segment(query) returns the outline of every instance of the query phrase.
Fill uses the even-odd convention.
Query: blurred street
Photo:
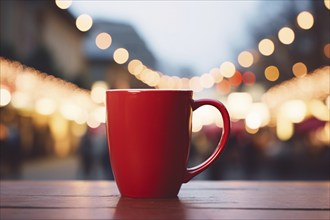
[[[0,0],[0,179],[37,179],[38,180],[59,179],[113,179],[107,143],[106,124],[106,91],[110,89],[144,89],[193,90],[193,99],[212,99],[222,102],[229,112],[231,124],[231,130],[227,147],[217,161],[195,179],[218,180],[325,180],[330,178],[330,32],[330,0],[285,1],[148,1],[144,2],[126,1]],[[192,112],[191,149],[188,163],[189,167],[202,163],[212,154],[222,134],[223,121],[216,108],[204,106]],[[139,117],[139,112],[133,110],[133,117]],[[148,119],[140,123],[151,123]]]
[[[23,165],[21,177],[22,179],[31,180],[71,180],[78,179],[80,170],[79,158],[74,156],[70,157],[64,158],[44,158],[27,162]]]

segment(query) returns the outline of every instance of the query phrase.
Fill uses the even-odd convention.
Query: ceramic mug
[[[228,112],[222,103],[218,101],[209,99],[193,100],[192,95],[192,91],[186,90],[126,89],[128,90],[107,90],[106,95],[107,121],[107,135],[110,158],[111,165],[116,183],[120,192],[123,197],[140,198],[157,198],[176,197],[182,184],[187,182],[210,166],[220,155],[223,151],[229,135],[230,129],[230,121]],[[198,166],[191,168],[187,168],[187,164],[189,155],[192,121],[192,112],[203,105],[209,105],[213,106],[219,110],[223,119],[223,130],[221,138],[218,145],[213,153],[208,159]]]

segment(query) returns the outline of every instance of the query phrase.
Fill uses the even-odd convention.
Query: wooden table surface
[[[183,185],[177,198],[171,199],[137,199],[121,198],[114,182],[110,181],[1,181],[1,204],[0,215],[1,219],[144,219],[251,219],[330,219],[330,199],[329,194],[330,182],[268,182],[246,181],[192,181]]]

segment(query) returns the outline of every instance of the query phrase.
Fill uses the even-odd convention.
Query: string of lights
[[[16,109],[23,111],[32,112],[34,111],[41,115],[48,116],[59,112],[65,119],[74,121],[78,124],[86,124],[91,127],[98,127],[100,124],[105,122],[105,106],[99,103],[104,101],[95,100],[95,90],[93,94],[90,91],[80,88],[74,84],[45,73],[43,73],[35,69],[25,66],[18,62],[5,59],[0,57],[0,80],[1,84],[0,93],[1,97],[0,106],[3,107],[9,104]],[[102,98],[102,95],[97,95],[98,99]]]
[[[134,59],[129,61],[129,51],[124,48],[119,48],[114,51],[113,60],[119,64],[126,64],[128,61],[128,71],[139,80],[151,87],[162,89],[190,89],[197,93],[209,88],[216,87],[220,94],[227,95],[231,90],[232,86],[236,87],[243,83],[248,86],[254,85],[256,78],[255,73],[248,71],[241,73],[237,70],[240,67],[246,68],[251,68],[253,64],[256,64],[256,57],[261,56],[271,56],[276,50],[273,40],[269,38],[263,38],[258,44],[258,50],[245,50],[239,53],[237,60],[238,64],[236,67],[233,61],[225,61],[218,67],[211,68],[208,72],[190,78],[174,76],[170,76],[150,68],[143,64],[142,60]],[[314,17],[310,11],[301,11],[296,17],[298,27],[303,30],[310,30],[314,24]],[[283,26],[278,32],[278,40],[285,45],[289,45],[293,43],[295,39],[295,33],[293,29],[287,26]],[[93,18],[87,14],[82,14],[76,18],[76,25],[79,30],[84,32],[89,31],[93,24]],[[110,33],[102,32],[96,36],[95,43],[98,48],[102,50],[106,50],[111,46],[112,38]],[[264,77],[269,81],[274,82],[279,79],[280,73],[279,68],[273,64],[264,69]],[[306,75],[308,71],[308,67],[302,62],[297,62],[292,67],[293,77],[302,77]],[[71,5],[73,1],[63,0],[56,0],[55,2],[58,7],[62,9],[68,9]],[[324,53],[326,57],[330,58],[329,50],[330,45],[329,43],[324,46]],[[329,0],[324,0],[324,6],[330,10],[329,4]]]
[[[101,123],[105,123],[105,92],[107,88],[106,82],[98,81],[94,83],[91,91],[82,89],[73,84],[13,61],[2,58],[0,58],[1,75],[0,80],[1,85],[0,92],[0,107],[10,105],[19,111],[35,112],[40,115],[48,116],[59,115],[65,119],[83,125],[87,125],[92,128],[97,128]],[[329,78],[330,65],[314,71],[305,77],[291,79],[273,87],[264,94],[261,102],[254,102],[251,94],[244,92],[236,92],[230,93],[226,100],[223,100],[229,111],[232,121],[244,120],[247,132],[253,134],[257,132],[261,128],[267,126],[276,126],[278,129],[278,137],[283,140],[289,139],[293,134],[293,124],[302,122],[307,118],[312,116],[329,124],[330,120],[330,76]],[[205,108],[201,108],[194,112],[192,127],[193,132],[197,132],[201,130],[203,126],[215,123],[218,127],[222,127],[222,121],[215,109],[206,106]],[[330,126],[325,126],[326,130]]]

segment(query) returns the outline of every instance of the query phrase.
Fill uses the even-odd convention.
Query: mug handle
[[[230,120],[228,112],[224,105],[220,102],[215,100],[209,99],[202,99],[198,100],[193,100],[192,107],[193,111],[204,105],[209,105],[213,106],[218,109],[218,110],[221,114],[223,119],[223,129],[221,138],[215,150],[211,156],[205,161],[199,165],[196,166],[191,168],[187,168],[183,179],[183,183],[187,183],[189,181],[195,176],[202,172],[206,169],[220,156],[224,149],[230,133]]]

